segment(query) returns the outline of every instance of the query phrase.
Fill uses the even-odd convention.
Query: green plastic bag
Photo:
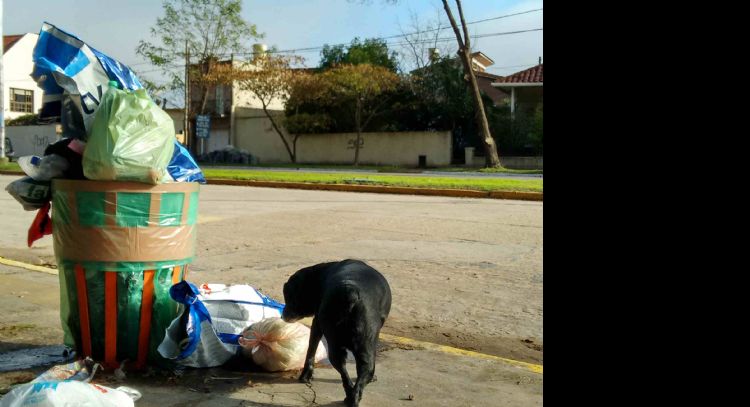
[[[155,104],[143,89],[132,91],[122,91],[111,84],[96,112],[83,156],[83,173],[90,180],[137,181],[156,185],[165,180],[171,180],[167,168],[173,154],[175,136],[174,123],[170,116]]]

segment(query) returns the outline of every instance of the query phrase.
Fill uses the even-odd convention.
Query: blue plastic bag
[[[177,141],[175,139],[175,146],[173,155],[170,163],[168,166],[168,172],[176,182],[197,182],[205,184],[206,181],[202,172],[193,158],[185,147]]]
[[[86,139],[96,112],[110,81],[117,81],[118,87],[129,90],[142,89],[142,85],[130,68],[93,48],[80,39],[48,23],[44,23],[41,29],[33,53],[34,68],[31,76],[44,91],[44,99],[40,113],[41,118],[60,117],[64,136]]]

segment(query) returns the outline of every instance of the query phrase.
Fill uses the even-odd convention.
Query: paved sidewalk
[[[541,406],[543,375],[504,362],[454,354],[386,341],[382,341],[377,364],[377,381],[367,386],[361,406]],[[296,382],[296,372],[274,374],[250,372],[238,366],[233,369],[190,369],[180,377],[158,374],[146,378],[142,373],[130,373],[125,380],[119,381],[107,372],[96,375],[94,382],[112,387],[124,385],[135,388],[143,394],[136,407],[197,406],[341,406],[344,395],[338,373],[330,367],[320,367],[316,369],[313,382],[310,386]],[[6,311],[0,315],[0,356],[9,352],[24,353],[25,349],[59,344],[63,338],[58,319],[58,285],[56,276],[4,265],[0,265],[0,286],[5,287],[9,295],[0,296],[0,307]],[[44,366],[7,372],[0,367],[0,389],[6,388],[15,381],[28,380],[44,370]],[[349,363],[349,371],[354,374],[354,365]]]

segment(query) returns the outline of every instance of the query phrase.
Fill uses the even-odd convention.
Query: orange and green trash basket
[[[64,180],[53,180],[53,244],[59,272],[61,296],[61,317],[65,344],[76,349],[79,355],[90,356],[110,368],[119,367],[124,361],[129,368],[142,369],[148,365],[166,363],[156,350],[163,339],[168,326],[179,314],[179,304],[170,298],[169,291],[171,286],[185,279],[195,253],[199,187],[199,183],[168,183],[155,186],[141,183]]]

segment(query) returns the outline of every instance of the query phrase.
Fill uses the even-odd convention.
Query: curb
[[[512,200],[534,201],[543,202],[543,193],[512,191],[486,191],[451,189],[439,189],[383,186],[373,185],[341,184],[303,183],[221,179],[213,179],[209,178],[206,183],[216,185],[244,186],[257,187],[314,190],[336,191],[343,192],[359,192],[414,195],[471,198],[503,199]],[[26,175],[21,171],[10,171],[0,170],[0,175]]]
[[[360,192],[415,195],[437,196],[471,198],[503,199],[533,201],[543,201],[543,193],[510,191],[486,191],[451,189],[436,189],[382,186],[370,185],[342,184],[328,184],[281,182],[265,181],[217,179],[207,179],[208,184],[221,185],[242,186],[295,189],[314,190],[322,190],[346,192]]]

